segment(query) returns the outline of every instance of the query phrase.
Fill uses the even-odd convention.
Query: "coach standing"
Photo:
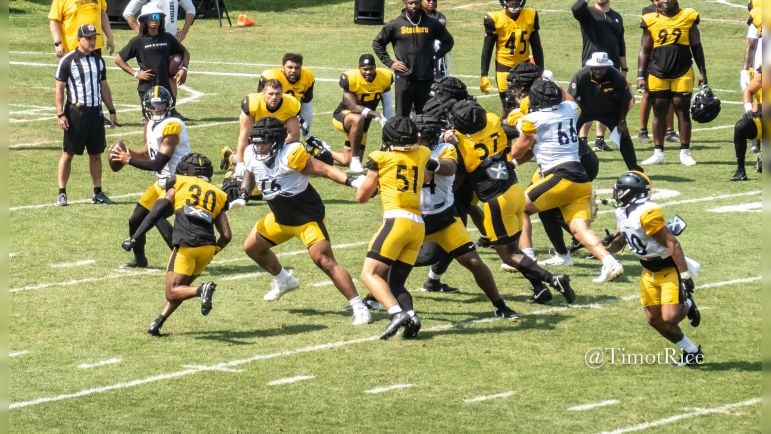
[[[429,97],[430,87],[434,77],[434,60],[442,57],[450,51],[454,44],[453,38],[444,26],[437,20],[427,15],[421,8],[421,0],[403,0],[404,6],[399,16],[384,25],[372,43],[373,50],[383,64],[395,71],[395,92],[396,116],[410,117],[410,111],[414,107],[416,115],[422,113],[423,107]],[[393,44],[395,61],[389,55],[386,48],[389,43]],[[435,41],[438,41],[438,49],[435,49]]]
[[[104,118],[101,105],[103,100],[110,114],[110,127],[117,125],[117,118],[106,76],[106,66],[101,54],[95,51],[96,39],[98,35],[96,25],[84,24],[77,29],[78,43],[76,48],[61,59],[56,72],[55,103],[59,128],[64,129],[63,150],[58,165],[58,183],[59,189],[56,206],[67,206],[66,185],[70,175],[72,159],[75,154],[82,155],[85,148],[89,155],[89,168],[94,188],[92,200],[94,204],[114,204],[102,191],[101,186],[102,168],[101,155],[106,147]]]

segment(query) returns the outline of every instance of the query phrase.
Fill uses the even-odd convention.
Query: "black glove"
[[[605,229],[606,236],[602,238],[602,244],[607,248],[612,243],[615,238],[615,234],[611,234],[608,229]]]
[[[126,251],[131,251],[133,248],[136,242],[136,240],[132,238],[128,238],[122,242],[121,247]]]
[[[695,285],[692,278],[690,277],[690,273],[686,272],[685,273],[681,273],[680,278],[680,288],[685,294],[690,296],[695,289]]]

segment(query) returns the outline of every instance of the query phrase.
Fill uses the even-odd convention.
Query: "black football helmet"
[[[169,90],[162,86],[156,85],[146,91],[143,97],[142,105],[143,113],[146,119],[158,122],[168,117],[174,107],[173,98]]]
[[[554,110],[563,100],[563,92],[557,83],[547,79],[539,78],[532,85],[529,91],[529,107],[530,112]]]
[[[484,108],[475,101],[466,100],[456,103],[451,109],[449,120],[454,129],[463,134],[473,134],[483,129],[487,123],[487,114]]]
[[[439,136],[442,131],[442,123],[437,119],[425,114],[416,115],[413,119],[417,128],[419,137],[429,148],[433,149],[438,144]]]
[[[515,15],[519,13],[521,9],[525,7],[526,0],[499,0],[500,4],[504,8],[510,13]]]
[[[708,86],[703,85],[693,98],[692,104],[690,110],[692,119],[700,123],[707,123],[715,119],[721,111],[721,101],[716,97]]]
[[[627,208],[631,205],[644,203],[650,199],[652,187],[652,182],[648,176],[641,172],[635,171],[628,171],[619,176],[614,185],[613,190],[613,196],[614,206],[618,208]]]
[[[213,173],[213,165],[210,159],[204,155],[199,153],[190,153],[182,157],[176,168],[175,173],[178,174],[190,176],[201,177],[208,181],[211,180]]]
[[[452,128],[449,122],[449,114],[452,108],[458,101],[454,99],[450,99],[443,101],[435,97],[431,97],[424,106],[422,113],[436,119],[442,124],[442,129],[450,129]]]
[[[382,129],[382,150],[397,151],[409,151],[417,147],[418,133],[418,129],[414,121],[408,117],[396,116],[388,120]]]
[[[435,79],[430,88],[430,96],[435,98],[443,102],[452,99],[459,101],[471,98],[468,93],[467,86],[462,81],[454,77],[448,76]]]
[[[249,144],[254,146],[254,150],[255,156],[258,160],[270,165],[280,149],[284,144],[287,136],[287,132],[283,123],[277,119],[272,117],[265,117],[257,120],[252,127],[249,138]]]

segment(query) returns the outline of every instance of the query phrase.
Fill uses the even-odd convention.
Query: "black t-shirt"
[[[632,97],[625,78],[620,72],[613,68],[608,68],[606,76],[602,82],[596,82],[592,80],[591,67],[584,67],[575,74],[568,87],[568,92],[576,101],[581,109],[582,114],[593,114],[616,113],[620,115],[626,111],[626,106]]]
[[[585,0],[577,0],[572,9],[573,15],[580,23],[583,41],[582,58],[582,66],[591,56],[591,52],[606,52],[616,68],[620,68],[620,57],[626,57],[623,20],[620,14],[612,9],[605,13],[587,4]]]
[[[140,80],[137,87],[140,92],[144,92],[157,84],[165,87],[169,90],[169,59],[172,55],[177,54],[183,55],[185,50],[184,46],[173,36],[166,32],[162,32],[155,36],[145,36],[139,35],[132,38],[124,48],[120,50],[119,55],[125,62],[136,57],[139,67],[143,70],[152,70],[155,76],[153,80]]]

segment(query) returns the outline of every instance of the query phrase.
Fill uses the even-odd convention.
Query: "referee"
[[[56,206],[64,206],[68,204],[66,185],[70,175],[73,156],[83,154],[84,150],[88,151],[90,172],[94,188],[92,200],[93,204],[111,204],[115,203],[101,190],[102,165],[101,156],[106,147],[104,118],[101,105],[103,99],[110,114],[110,128],[117,126],[117,118],[106,76],[105,62],[99,53],[94,51],[97,37],[96,27],[91,24],[84,24],[77,29],[78,46],[61,59],[56,72],[55,105],[59,128],[64,129],[63,149],[58,165],[58,183],[59,189]]]

